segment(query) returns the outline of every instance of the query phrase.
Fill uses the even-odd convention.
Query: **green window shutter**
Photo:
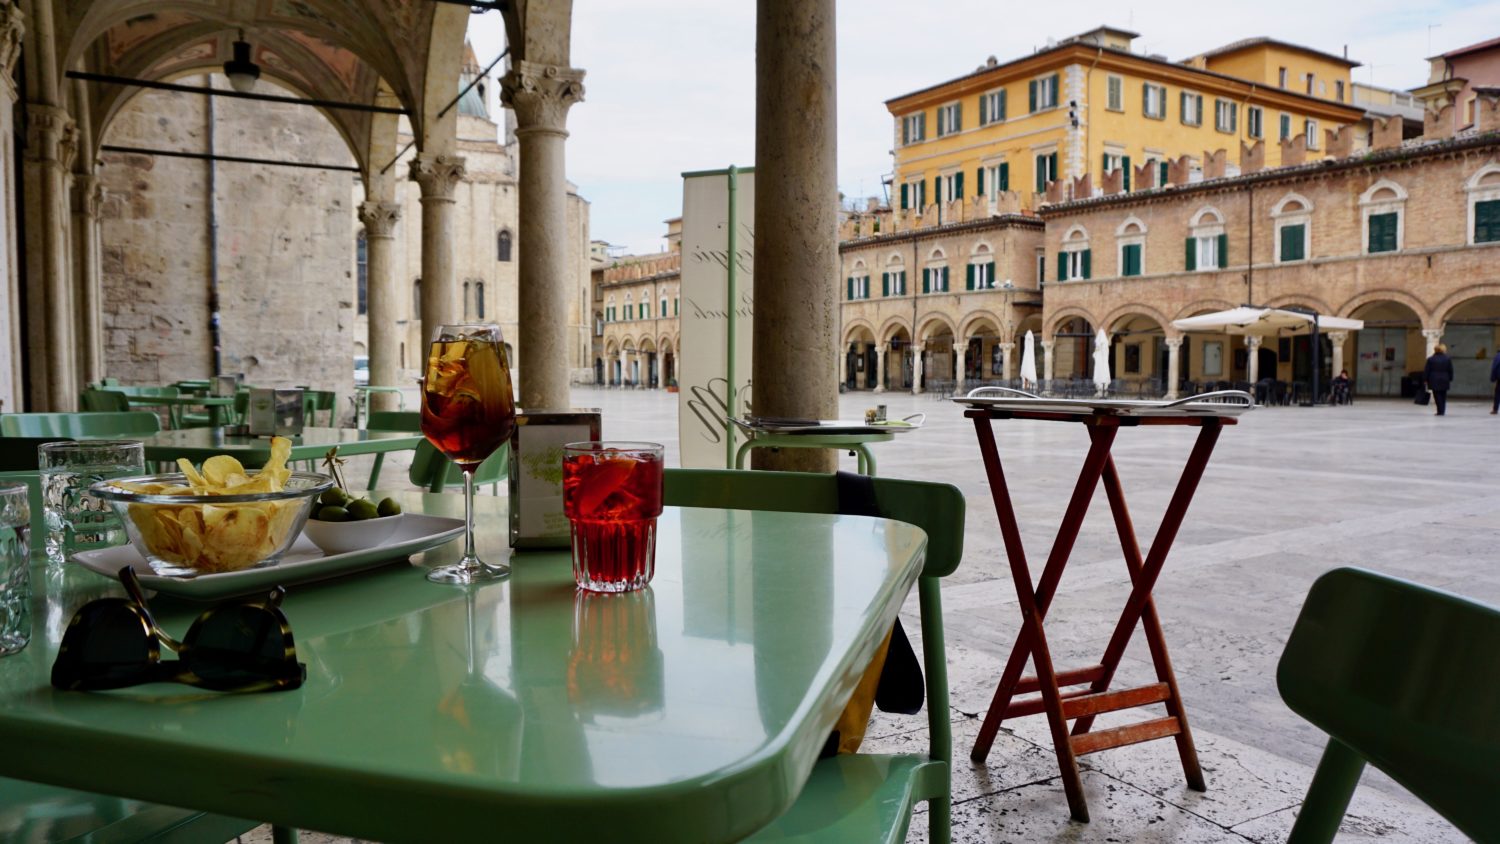
[[[1218,237],[1217,249],[1218,255],[1218,268],[1226,268],[1228,265],[1227,251],[1228,253],[1228,238],[1227,233],[1221,233]]]
[[[1387,213],[1371,216],[1370,252],[1386,252],[1398,250],[1397,236],[1398,228],[1398,216],[1396,212]],[[1376,229],[1377,221],[1379,222],[1379,237],[1377,241]]]
[[[900,187],[900,208],[905,211],[908,207],[908,184],[902,183]]]
[[[1029,111],[1033,112],[1037,111],[1037,80],[1031,80],[1029,83]]]
[[[1185,92],[1180,92],[1180,121],[1185,124],[1187,123],[1187,108],[1188,94]]]
[[[1203,99],[1202,95],[1195,95],[1196,103],[1196,111],[1198,123],[1201,125],[1203,121]]]
[[[1062,281],[1067,280],[1067,269],[1069,261],[1067,253],[1060,251],[1058,255],[1057,280]]]
[[[923,268],[923,275],[922,292],[925,294],[930,292],[931,286],[931,282],[930,277],[932,272],[930,268]]]
[[[1000,190],[1005,191],[1009,191],[1009,167],[1008,162],[1000,164],[999,168]]]
[[[1102,158],[1101,173],[1106,173],[1109,171],[1110,157],[1110,153],[1104,153]]]
[[[1042,193],[1045,191],[1047,158],[1045,155],[1038,155],[1035,159],[1035,193]]]
[[[964,185],[964,174],[962,170],[954,174],[954,199],[962,199],[964,195],[963,187]]]
[[[957,132],[962,130],[962,104],[959,103],[954,106],[952,117],[953,124],[950,128],[950,132]]]
[[[946,292],[950,289],[949,282],[949,268],[945,266],[941,269],[942,277],[941,289]]]
[[[1007,107],[1007,92],[1003,89],[998,92],[997,103],[998,113],[990,116],[992,120],[1002,120],[1006,119]]]
[[[1122,157],[1122,166],[1124,171],[1123,182],[1123,190],[1128,193],[1131,189],[1132,169],[1130,156],[1126,155]]]
[[[1305,224],[1283,226],[1281,230],[1280,261],[1291,261],[1304,259],[1305,253]]]
[[[1479,243],[1500,241],[1500,200],[1491,200],[1475,203],[1475,221],[1474,242]]]
[[[882,296],[885,297],[890,295],[890,273],[882,273]]]
[[[1158,187],[1162,187],[1167,184],[1169,172],[1169,167],[1167,162],[1163,161],[1159,163],[1159,174]]]
[[[1291,119],[1288,114],[1282,113],[1279,119],[1280,126],[1279,139],[1284,140],[1290,136],[1291,126]]]
[[[983,196],[985,193],[985,169],[981,167],[976,170],[976,188],[975,192],[976,196]]]
[[[1122,276],[1135,276],[1140,274],[1140,258],[1141,246],[1137,244],[1129,244],[1122,248]]]
[[[1150,83],[1144,83],[1142,87],[1142,114],[1144,115],[1149,114],[1149,94],[1151,86]]]
[[[902,144],[905,145],[910,143],[910,125],[907,118],[902,118],[902,130],[901,134],[902,140]]]
[[[979,109],[978,111],[979,125],[982,126],[986,125],[987,121],[987,116],[986,111],[987,105],[986,101],[989,95],[981,94],[979,98]]]
[[[847,299],[852,301],[855,297],[854,292],[854,277],[847,277]]]
[[[1056,180],[1058,177],[1058,153],[1054,152],[1048,156],[1048,162],[1049,180]]]
[[[988,269],[987,278],[989,287],[994,287],[996,278],[995,271],[995,262],[993,260],[987,264]]]
[[[934,187],[934,202],[941,206],[944,202],[942,187],[942,176],[936,176],[933,181]]]
[[[917,208],[922,209],[926,207],[925,187],[926,183],[923,179],[922,181],[917,182]]]
[[[1060,102],[1060,74],[1054,73],[1050,78],[1051,81],[1050,90],[1052,94],[1052,105],[1055,106]]]
[[[1091,278],[1091,249],[1086,249],[1082,251],[1081,264],[1081,278],[1086,279]]]
[[[975,290],[975,265],[969,264],[966,268],[966,290]]]
[[[1192,237],[1186,238],[1185,257],[1185,270],[1190,272],[1196,270],[1196,240]]]

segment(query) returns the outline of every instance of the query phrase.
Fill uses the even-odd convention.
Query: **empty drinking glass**
[[[26,647],[30,637],[29,541],[30,513],[28,488],[25,483],[15,484],[0,484],[0,656],[16,653]]]
[[[144,474],[144,445],[138,441],[93,440],[89,441],[45,443],[38,448],[46,529],[45,546],[48,563],[59,565],[72,558],[75,552],[125,544],[128,540],[124,526],[109,503],[88,494],[89,487],[100,480]]]

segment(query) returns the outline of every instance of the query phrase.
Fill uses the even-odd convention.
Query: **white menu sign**
[[[725,445],[744,438],[723,420],[726,415],[744,417],[750,404],[753,314],[754,189],[753,171],[743,170],[736,173],[737,251],[734,369],[736,406],[731,414],[728,385],[728,337],[730,306],[728,299],[728,225],[729,171],[684,173],[679,366],[679,426],[681,466],[688,468],[732,468],[732,454]]]

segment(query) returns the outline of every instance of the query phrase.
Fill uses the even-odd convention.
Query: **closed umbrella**
[[[1107,394],[1111,381],[1109,355],[1110,351],[1108,338],[1101,328],[1095,337],[1094,364],[1094,374],[1093,378],[1099,397]]]
[[[1023,388],[1030,389],[1035,387],[1038,381],[1035,356],[1034,339],[1033,332],[1029,330],[1024,335],[1023,343],[1022,358],[1020,366],[1020,376]]]

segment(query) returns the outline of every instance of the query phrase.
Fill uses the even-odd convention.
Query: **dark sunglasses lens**
[[[158,655],[153,655],[152,639],[138,610],[132,603],[121,599],[102,599],[88,604],[81,608],[65,632],[58,657],[53,666],[52,685],[62,688],[107,689],[126,686],[141,682],[150,664]]]
[[[181,660],[201,680],[204,687],[219,690],[233,690],[270,682],[288,687],[299,686],[305,672],[293,654],[288,654],[290,639],[278,615],[265,607],[250,605],[232,605],[213,609],[200,618],[189,631],[184,641],[186,648]]]

